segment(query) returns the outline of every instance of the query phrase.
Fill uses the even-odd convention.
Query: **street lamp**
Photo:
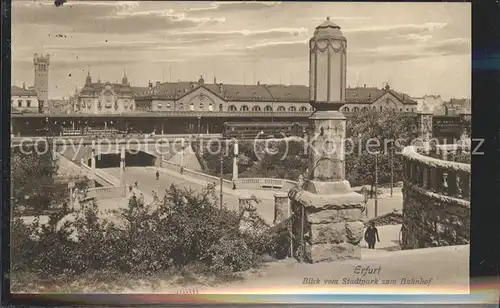
[[[374,182],[375,190],[374,209],[374,217],[378,217],[378,156],[379,152],[378,151],[374,153],[375,155],[375,184]]]
[[[394,177],[394,141],[391,142],[390,155],[390,162],[391,174],[390,185],[391,183],[390,190],[390,194],[391,198],[393,195]]]
[[[222,148],[220,151],[220,210],[222,210],[223,206],[223,156],[224,154]]]

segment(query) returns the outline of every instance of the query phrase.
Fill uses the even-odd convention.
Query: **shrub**
[[[61,217],[54,217],[48,225],[42,226],[36,220],[31,226],[26,226],[18,219],[14,219],[11,232],[14,243],[12,247],[12,271],[24,271],[34,273],[43,280],[53,277],[73,279],[81,274],[105,270],[111,273],[153,274],[164,271],[195,265],[214,271],[232,272],[245,270],[257,264],[258,256],[264,253],[276,255],[272,252],[279,250],[275,235],[258,232],[244,233],[240,231],[240,218],[238,212],[217,208],[214,187],[209,187],[201,194],[171,186],[163,203],[159,207],[141,206],[131,201],[126,208],[114,212],[114,221],[109,221],[101,218],[97,204],[82,205],[82,209],[71,214],[74,218],[58,223]]]

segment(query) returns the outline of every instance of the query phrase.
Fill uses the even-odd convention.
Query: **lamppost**
[[[198,153],[201,153],[201,147],[200,132],[200,128],[201,116],[197,116],[198,124],[197,131],[198,147]]]
[[[222,148],[220,151],[220,210],[222,210],[223,206],[223,156],[224,154]]]
[[[391,177],[390,195],[392,198],[393,194],[394,178],[394,141],[391,142],[390,155],[390,159]]]
[[[374,182],[375,190],[374,209],[374,217],[378,217],[378,156],[379,152],[378,151],[374,153],[375,155],[375,184]]]

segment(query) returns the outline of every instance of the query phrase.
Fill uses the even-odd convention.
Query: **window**
[[[349,112],[349,108],[348,107],[344,107],[343,110],[343,112]]]
[[[18,100],[18,107],[22,107],[22,100]]]
[[[252,111],[261,111],[261,108],[258,106],[254,106],[252,109]]]
[[[290,108],[289,106],[289,111],[293,111],[291,112],[296,111],[296,107],[292,106]]]
[[[27,100],[26,103],[28,108],[31,107],[31,100]]]
[[[300,106],[300,111],[304,111],[303,112],[307,111],[307,107],[303,106],[301,108]]]
[[[211,103],[209,103],[209,108],[208,106],[209,111],[213,111],[213,104]]]
[[[400,108],[400,112],[404,111],[402,110],[404,109]]]
[[[169,109],[171,108],[171,104],[169,103],[167,103],[166,108]]]
[[[199,107],[202,111],[203,109],[203,103],[200,103]]]
[[[158,109],[161,109],[162,107],[162,103],[158,103],[157,106]]]
[[[381,112],[383,111],[383,107],[381,105],[380,108],[379,108]]]
[[[180,103],[179,105],[179,109],[182,110],[183,110],[183,103]]]
[[[354,107],[353,110],[353,112],[358,112],[359,110],[359,108],[358,107]]]
[[[286,110],[285,107],[281,106],[280,105],[277,109],[278,112],[284,112]]]
[[[190,105],[190,110],[193,111],[194,111],[194,105],[192,102]]]
[[[362,109],[363,111],[367,111],[369,109],[367,107],[363,107]]]
[[[219,111],[223,111],[223,104],[219,104]]]
[[[314,107],[310,107],[310,111],[314,111]]]
[[[240,111],[248,111],[249,110],[248,106],[244,105],[240,107]]]
[[[268,105],[268,107],[267,105],[264,109],[264,111],[273,111],[272,107]]]
[[[232,105],[229,107],[229,111],[237,111],[237,110],[236,106]]]

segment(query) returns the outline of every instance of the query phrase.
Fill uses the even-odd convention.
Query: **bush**
[[[81,274],[106,270],[112,273],[152,274],[167,270],[178,269],[195,265],[214,271],[232,272],[245,270],[257,264],[258,256],[265,253],[278,256],[272,253],[277,250],[277,236],[260,232],[248,234],[240,231],[240,218],[238,212],[217,208],[214,187],[208,187],[202,194],[197,194],[190,190],[181,190],[172,185],[163,204],[155,208],[130,202],[129,206],[114,213],[116,220],[111,222],[101,218],[96,204],[83,205],[81,210],[73,214],[75,219],[57,224],[61,217],[52,219],[48,225],[42,226],[36,221],[30,226],[24,225],[20,219],[14,219],[11,230],[13,240],[12,253],[12,270],[34,273],[42,279],[61,277],[72,279]]]

